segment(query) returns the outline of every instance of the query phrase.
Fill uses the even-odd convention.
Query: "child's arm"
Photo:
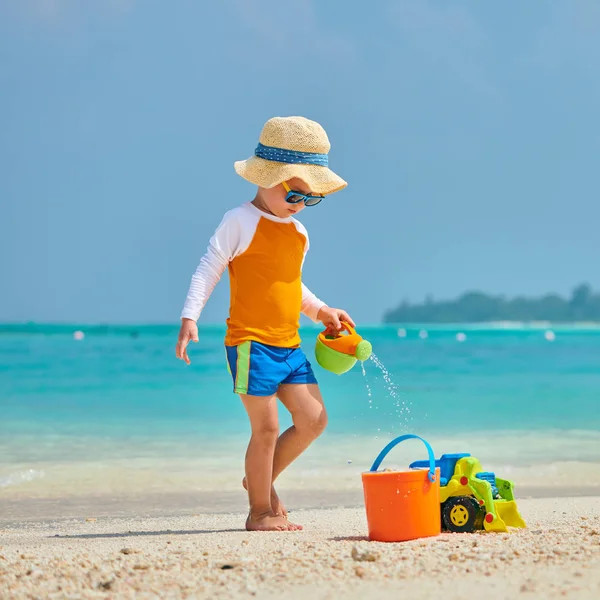
[[[302,282],[302,299],[301,312],[315,322],[322,322],[331,333],[337,332],[341,330],[341,326],[340,321],[344,321],[355,328],[355,324],[346,311],[339,309],[329,307],[306,287]]]
[[[315,323],[322,322],[332,334],[340,331],[342,327],[340,321],[346,322],[355,328],[355,324],[347,312],[341,309],[332,308],[328,306],[313,293],[302,282],[302,297],[301,312],[308,317]],[[303,225],[297,222],[300,230],[306,238],[304,257],[306,257],[310,244],[307,232]]]
[[[225,216],[209,243],[208,249],[202,258],[192,277],[189,289],[181,316],[181,325],[176,350],[176,356],[188,364],[191,362],[187,353],[187,346],[190,341],[198,342],[198,329],[196,323],[206,303],[228,264],[237,253],[240,244],[241,230],[239,221],[231,210]]]
[[[326,304],[310,291],[304,283],[302,283],[302,297],[301,312],[315,323],[319,322],[318,313]]]

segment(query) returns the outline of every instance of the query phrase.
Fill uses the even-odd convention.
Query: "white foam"
[[[31,469],[23,471],[9,474],[9,475],[0,477],[0,488],[6,488],[29,482],[44,477],[44,472]]]

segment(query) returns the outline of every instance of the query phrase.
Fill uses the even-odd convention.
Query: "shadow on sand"
[[[209,534],[233,532],[237,532],[246,533],[246,529],[225,529],[203,530],[191,530],[187,531],[183,530],[144,531],[130,531],[123,533],[110,533],[63,535],[57,534],[53,536],[47,536],[56,539],[96,539],[125,538],[132,537],[151,536],[174,535],[192,535]]]

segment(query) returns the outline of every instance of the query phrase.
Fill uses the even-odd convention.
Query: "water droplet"
[[[367,377],[365,368],[364,361],[361,361],[361,363],[362,373],[365,380],[365,384],[367,389],[367,394],[370,400],[372,395],[370,386]],[[371,402],[371,400],[368,401]]]
[[[401,397],[397,388],[391,377],[390,373],[374,352],[370,359],[378,369],[383,377],[387,390],[387,397],[391,399],[395,412],[396,418],[392,418],[392,432],[394,429],[394,423],[399,422],[402,429],[407,429],[407,426],[411,420],[410,402]],[[376,405],[376,409],[380,408]]]

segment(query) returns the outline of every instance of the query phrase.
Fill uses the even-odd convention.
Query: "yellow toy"
[[[445,454],[435,461],[435,466],[440,468],[440,494],[442,525],[449,531],[458,533],[471,532],[477,529],[488,531],[507,532],[509,527],[525,528],[526,524],[519,513],[514,497],[513,482],[496,477],[494,473],[483,471],[480,462],[469,454]],[[411,464],[409,468],[430,468],[428,461],[416,461]]]

